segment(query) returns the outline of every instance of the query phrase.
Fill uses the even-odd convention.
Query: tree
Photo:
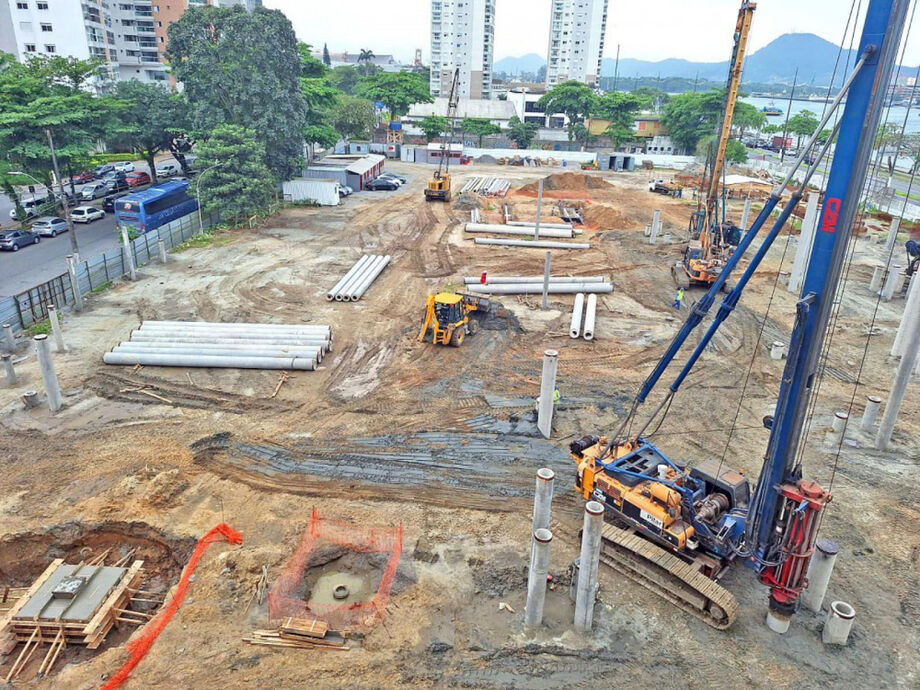
[[[331,67],[331,58],[329,53],[327,44],[324,43],[323,52],[322,62],[327,67]]]
[[[661,121],[674,142],[685,149],[694,150],[701,139],[713,133],[716,129],[723,113],[724,90],[712,90],[707,92],[693,93],[685,93],[674,96],[665,107]]]
[[[382,102],[394,118],[404,115],[408,112],[410,106],[417,103],[431,103],[432,99],[429,92],[428,84],[417,74],[403,70],[397,73],[380,72],[361,79],[355,90],[355,95],[374,102]]]
[[[529,148],[538,131],[539,127],[537,124],[524,122],[520,120],[517,116],[512,116],[509,120],[509,126],[506,135],[521,149],[525,149]]]
[[[729,139],[726,146],[725,160],[734,163],[745,163],[748,159],[747,149],[741,142],[736,139]],[[716,143],[716,135],[711,135],[700,140],[696,146],[696,156],[706,159],[714,154]]]
[[[895,167],[898,156],[904,151],[903,142],[900,126],[894,123],[886,123],[877,131],[874,145],[880,156],[884,155],[886,160],[886,165],[890,178],[894,175]]]
[[[570,142],[574,140],[574,126],[588,117],[594,108],[596,98],[591,88],[586,84],[572,80],[555,86],[547,93],[539,99],[538,105],[544,109],[547,115],[565,114],[568,119],[568,136]]]
[[[311,125],[304,128],[304,141],[310,146],[310,157],[312,161],[314,154],[314,147],[317,145],[324,149],[333,148],[340,138],[338,133],[334,127],[324,124],[318,125]]]
[[[272,176],[264,161],[266,157],[264,148],[253,130],[230,124],[216,126],[209,137],[198,144],[197,150],[202,170],[214,167],[198,184],[189,188],[191,194],[199,193],[198,201],[204,213],[219,211],[223,217],[240,219],[248,217],[265,209],[271,199],[275,184]]]
[[[465,118],[460,123],[460,129],[465,133],[478,137],[478,147],[482,149],[483,137],[501,133],[501,127],[484,118]]]
[[[767,123],[767,116],[755,107],[755,106],[739,101],[735,103],[735,108],[732,120],[732,124],[740,129],[740,137],[744,138],[745,130],[750,129],[761,130]]]
[[[769,124],[761,128],[761,131],[766,134],[776,134],[781,132],[782,128],[777,125]]]
[[[670,96],[667,92],[657,88],[651,87],[643,86],[633,90],[631,94],[648,101],[655,112],[660,112],[663,107],[668,104],[670,100]]]
[[[789,131],[797,136],[797,147],[801,147],[801,142],[803,137],[810,136],[816,131],[820,123],[815,114],[807,110],[804,110],[789,118],[787,125]]]
[[[187,103],[182,95],[171,92],[167,86],[155,83],[148,83],[133,80],[118,82],[114,95],[120,102],[118,117],[118,134],[128,145],[140,151],[149,166],[154,184],[158,182],[154,159],[157,154],[170,148],[177,136],[184,133],[189,125]]]
[[[280,179],[289,179],[301,161],[306,110],[299,80],[304,71],[297,41],[290,22],[281,12],[258,7],[250,14],[241,6],[223,7],[200,6],[189,8],[179,20],[170,25],[167,58],[178,81],[182,82],[190,107],[194,128],[200,132],[209,132],[223,124],[234,124],[251,129],[264,149],[268,168]],[[324,70],[322,62],[313,59]]]
[[[329,77],[331,84],[344,93],[350,95],[354,95],[355,88],[360,80],[360,76],[356,68],[350,65],[340,65],[333,68],[330,73]]]
[[[367,76],[369,75],[368,66],[373,64],[372,60],[376,57],[372,50],[368,49],[361,49],[359,55],[358,59],[358,63],[364,67],[364,75]]]
[[[337,106],[333,108],[330,114],[330,122],[337,132],[345,139],[362,138],[369,137],[375,125],[376,120],[373,105],[369,100],[346,96],[341,96]]]
[[[433,115],[425,117],[417,124],[422,130],[428,142],[439,137],[443,133],[449,129],[450,123],[446,117],[437,115]]]
[[[647,98],[632,93],[616,92],[608,92],[596,100],[592,114],[610,122],[604,134],[611,139],[616,148],[634,137],[635,117],[641,109],[649,106],[650,102]]]

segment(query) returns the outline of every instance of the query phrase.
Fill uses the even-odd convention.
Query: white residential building
[[[547,65],[547,86],[550,87],[569,80],[576,80],[597,88],[599,82],[607,19],[608,0],[550,0],[552,6]]]
[[[459,94],[461,98],[490,99],[491,91],[494,36],[495,0],[431,0],[431,72],[430,91],[433,96],[448,96],[455,69],[460,69]]]
[[[0,51],[11,53],[21,61],[32,55],[63,55],[82,59],[97,58],[103,60],[112,79],[135,79],[143,81],[158,81],[167,79],[166,67],[158,59],[154,30],[152,0],[0,0]]]

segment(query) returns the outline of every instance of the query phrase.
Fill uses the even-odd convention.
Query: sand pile
[[[482,204],[476,196],[468,192],[464,192],[459,195],[452,203],[453,208],[463,210],[467,210],[478,209],[482,207]]]
[[[618,210],[610,206],[599,204],[591,204],[585,206],[581,211],[583,218],[588,225],[597,227],[602,230],[619,230],[628,229],[636,226],[636,223],[631,221],[628,217]]]
[[[592,189],[609,189],[610,185],[601,178],[588,174],[576,172],[551,174],[544,179],[544,191],[560,190],[565,191],[586,191]],[[520,192],[527,194],[536,194],[538,190],[538,182],[533,182],[520,188]]]

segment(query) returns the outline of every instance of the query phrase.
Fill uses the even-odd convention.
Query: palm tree
[[[364,65],[364,73],[366,77],[369,72],[370,65],[372,60],[376,57],[373,51],[369,49],[361,49],[359,55],[357,62]]]

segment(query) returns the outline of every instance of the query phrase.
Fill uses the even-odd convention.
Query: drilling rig
[[[460,71],[458,67],[454,73],[448,99],[447,119],[448,123],[447,130],[442,135],[438,167],[424,192],[426,201],[437,200],[448,202],[451,198],[451,178],[449,173],[451,150],[455,120],[459,101],[459,79]]]
[[[587,436],[569,445],[577,469],[575,487],[584,498],[601,502],[611,523],[604,526],[601,561],[716,628],[728,628],[736,615],[737,603],[733,595],[716,582],[736,560],[748,566],[769,589],[767,625],[777,633],[786,632],[807,582],[806,573],[824,511],[831,499],[830,492],[805,476],[807,424],[821,378],[820,361],[847,255],[848,246],[908,6],[907,0],[870,0],[856,64],[815,131],[819,133],[846,98],[843,113],[826,142],[819,146],[816,133],[801,151],[784,180],[777,184],[752,225],[742,236],[704,297],[695,305],[669,347],[641,387],[620,427],[611,435]],[[691,467],[668,457],[645,436],[647,430],[664,426],[673,397],[720,327],[734,309],[751,278],[804,194],[807,185],[834,139],[836,143],[821,216],[795,316],[787,358],[773,414],[762,420],[769,437],[760,474],[753,490],[742,473],[718,460],[708,459]],[[752,257],[661,401],[643,424],[636,415],[683,345],[704,317],[781,200],[796,171],[806,160],[814,160]]]

